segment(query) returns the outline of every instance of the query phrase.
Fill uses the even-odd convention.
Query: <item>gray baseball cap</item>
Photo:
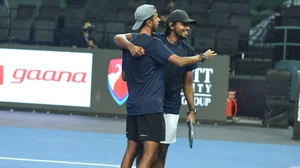
[[[135,20],[136,21],[132,28],[132,30],[137,30],[142,26],[143,22],[155,14],[157,10],[156,9],[153,5],[148,4],[144,4],[144,5],[139,6],[136,10],[134,14]]]
[[[196,25],[198,23],[194,20],[189,18],[188,14],[184,11],[179,9],[177,9],[173,11],[169,14],[167,21],[166,22],[167,25],[169,22],[174,22],[179,21],[184,23],[188,23]]]

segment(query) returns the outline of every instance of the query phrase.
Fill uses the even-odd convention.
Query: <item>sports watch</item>
[[[206,57],[204,53],[201,53],[200,56],[202,58],[201,62],[204,62],[206,59]]]

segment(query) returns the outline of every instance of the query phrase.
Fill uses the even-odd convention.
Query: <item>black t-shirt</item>
[[[175,114],[179,114],[179,112],[181,105],[181,95],[180,93],[182,89],[184,78],[184,74],[188,71],[192,71],[198,67],[197,64],[192,65],[183,67],[179,67],[168,61],[165,63],[164,70],[165,83],[164,100],[164,112],[166,113]],[[153,33],[152,36],[158,38],[174,53],[179,56],[192,56],[196,55],[193,47],[184,41],[182,40],[176,45],[171,44],[167,39],[166,35],[163,33]],[[133,37],[137,35],[137,34],[132,33]]]
[[[129,96],[126,103],[127,111],[127,115],[140,115],[160,112],[164,112],[164,64],[173,53],[173,52],[168,49],[161,40],[155,37],[150,36],[143,34],[141,34],[134,37],[130,40],[133,44],[143,47],[145,50],[145,55],[141,57],[133,57],[128,50],[123,50],[123,62],[122,68],[125,73]]]
[[[165,67],[165,86],[164,107],[164,112],[167,113],[175,114],[179,114],[179,112],[181,104],[181,95],[180,93],[182,89],[184,78],[184,74],[188,71],[192,71],[197,68],[197,64],[192,65],[183,67],[179,67],[175,65],[170,62],[166,62]],[[189,44],[182,40],[176,45],[169,43],[165,34],[161,33],[160,34],[154,33],[153,36],[155,36],[161,39],[167,47],[177,55],[180,56],[192,56],[196,55],[194,50],[192,46],[189,45]]]

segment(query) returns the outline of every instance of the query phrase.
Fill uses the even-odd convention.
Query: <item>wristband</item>
[[[206,59],[206,57],[204,53],[201,53],[200,56],[202,58],[201,62],[204,62]]]
[[[196,110],[197,109],[193,108],[189,110],[189,114],[192,110],[194,113],[195,114],[196,114]]]

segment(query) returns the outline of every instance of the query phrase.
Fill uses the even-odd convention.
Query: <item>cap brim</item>
[[[180,22],[189,23],[194,25],[198,24],[196,23],[198,22],[192,19],[187,19]]]
[[[143,22],[135,22],[135,23],[132,28],[132,30],[137,30],[142,26]]]

